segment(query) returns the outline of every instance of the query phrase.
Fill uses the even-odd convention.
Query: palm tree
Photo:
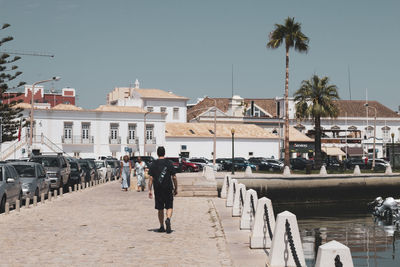
[[[285,132],[284,136],[285,158],[285,165],[289,166],[290,162],[289,149],[289,126],[288,103],[288,95],[289,87],[288,89],[289,77],[289,49],[294,47],[296,51],[301,52],[307,52],[308,48],[309,38],[301,32],[301,23],[295,22],[293,18],[289,17],[285,19],[284,25],[279,24],[275,24],[275,29],[270,33],[269,37],[269,41],[267,44],[267,48],[275,49],[280,47],[283,42],[285,43],[286,55],[286,69],[285,92],[284,100],[285,104]]]
[[[334,101],[340,99],[336,85],[330,85],[328,76],[320,79],[317,75],[313,75],[310,80],[306,80],[302,81],[301,86],[294,94],[294,100],[296,103],[296,117],[301,119],[310,118],[314,121],[315,133],[315,165],[318,169],[322,165],[321,142],[321,117],[327,117],[336,118],[338,115],[338,108]]]

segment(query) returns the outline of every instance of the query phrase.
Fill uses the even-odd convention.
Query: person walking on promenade
[[[124,191],[128,191],[128,189],[130,186],[130,176],[132,168],[130,160],[128,155],[126,155],[123,157],[123,161],[121,162],[120,177],[122,177],[122,190]]]
[[[135,164],[135,170],[137,178],[137,192],[144,191],[145,185],[145,171],[147,167],[144,161],[141,160],[141,157],[138,157],[137,161]]]
[[[165,148],[161,146],[157,150],[158,159],[151,164],[149,171],[149,198],[153,198],[152,191],[152,185],[154,185],[155,207],[158,211],[158,218],[160,223],[160,227],[157,232],[167,232],[168,234],[172,232],[171,227],[171,219],[173,211],[173,196],[177,194],[178,187],[174,168],[172,164],[169,160],[165,159]],[[166,217],[165,224],[166,228],[164,228],[164,209],[166,209]]]

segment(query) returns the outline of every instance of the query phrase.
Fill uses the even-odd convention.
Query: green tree
[[[267,48],[275,49],[280,47],[283,43],[285,44],[286,58],[286,68],[285,91],[284,101],[285,105],[285,132],[284,136],[285,158],[285,165],[289,166],[290,162],[289,147],[289,126],[288,103],[289,79],[289,50],[294,47],[295,50],[299,52],[307,52],[309,47],[308,44],[310,39],[302,33],[301,28],[301,23],[295,22],[293,18],[288,17],[285,20],[283,25],[279,24],[275,24],[275,29],[270,33],[269,37],[269,41],[267,44]]]
[[[22,108],[16,107],[14,106],[21,101],[6,101],[11,99],[6,93],[8,91],[19,87],[24,85],[26,83],[22,82],[16,83],[16,79],[23,73],[18,71],[18,67],[13,64],[21,58],[19,56],[11,57],[6,53],[0,53],[0,115],[2,127],[2,142],[12,141],[17,138],[16,132],[17,133],[20,123],[19,117],[20,119],[22,116]],[[9,36],[0,39],[0,47],[13,40],[13,37]],[[9,24],[3,24],[0,30],[1,32],[10,26]]]
[[[340,99],[336,85],[329,84],[329,78],[327,77],[320,78],[316,75],[313,75],[310,80],[306,80],[302,81],[301,86],[294,94],[294,100],[296,103],[296,117],[302,119],[313,119],[315,130],[315,166],[319,169],[322,165],[321,142],[321,117],[327,117],[336,118],[338,115],[338,108],[335,102],[336,100]]]

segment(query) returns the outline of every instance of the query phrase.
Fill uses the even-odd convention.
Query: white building
[[[136,79],[134,87],[117,87],[107,95],[107,105],[124,106],[130,106],[139,107],[149,112],[159,112],[167,114],[166,119],[167,122],[186,122],[187,104],[188,98],[176,95],[171,92],[167,92],[159,89],[143,89],[139,88],[139,83]]]
[[[277,158],[279,149],[278,138],[277,136],[255,125],[245,124],[222,124],[218,123],[216,126],[216,158],[230,158],[232,155],[232,129],[234,129],[234,153],[235,157],[260,157]],[[177,157],[180,155],[187,157],[204,157],[209,159],[213,157],[213,148],[214,124],[208,123],[166,123],[165,143],[166,145],[166,155],[172,157]]]
[[[338,148],[343,151],[347,151],[348,156],[367,156],[372,157],[374,136],[374,114],[376,108],[376,137],[375,142],[377,157],[387,157],[387,150],[389,142],[400,142],[400,115],[376,101],[368,101],[368,108],[365,106],[366,100],[338,100],[336,103],[339,109],[339,113],[338,117],[334,119],[328,118],[321,118],[321,125],[323,129],[322,144],[322,149],[332,156],[339,156],[339,149],[329,149],[332,148]],[[239,96],[234,96],[231,98],[205,98],[188,110],[188,122],[198,122],[209,123],[214,120],[214,106],[216,105],[217,122],[225,123],[241,123],[245,124],[250,123],[265,128],[283,138],[284,112],[284,98],[244,99]],[[314,123],[310,120],[306,120],[300,121],[295,118],[295,103],[293,98],[289,98],[289,113],[290,125],[314,139]],[[338,153],[332,154],[335,150]]]
[[[127,150],[131,150],[135,155],[151,155],[155,156],[156,147],[160,145],[164,145],[165,139],[165,113],[157,112],[148,113],[138,107],[101,106],[96,109],[91,110],[87,110],[71,105],[60,104],[53,108],[49,109],[34,109],[34,126],[32,150],[44,153],[49,152],[64,152],[71,156],[96,158],[99,156],[113,156],[118,158],[123,155],[127,154]],[[28,155],[30,139],[29,138],[29,128],[24,128],[22,132],[22,140],[3,144],[1,154],[1,159],[26,157]],[[29,117],[30,104],[22,104],[25,109],[23,113],[25,118]]]

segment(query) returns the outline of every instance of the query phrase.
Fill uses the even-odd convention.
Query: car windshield
[[[34,178],[35,176],[35,170],[34,166],[24,165],[13,165],[16,170],[18,173],[20,177],[25,177],[23,178],[29,177]]]
[[[87,162],[85,161],[79,161],[80,164],[82,168],[87,168],[85,169],[89,168],[89,166]]]
[[[36,162],[41,164],[45,167],[59,167],[57,158],[53,157],[47,157],[49,158],[44,157],[40,157],[38,158],[34,158],[30,161]]]

